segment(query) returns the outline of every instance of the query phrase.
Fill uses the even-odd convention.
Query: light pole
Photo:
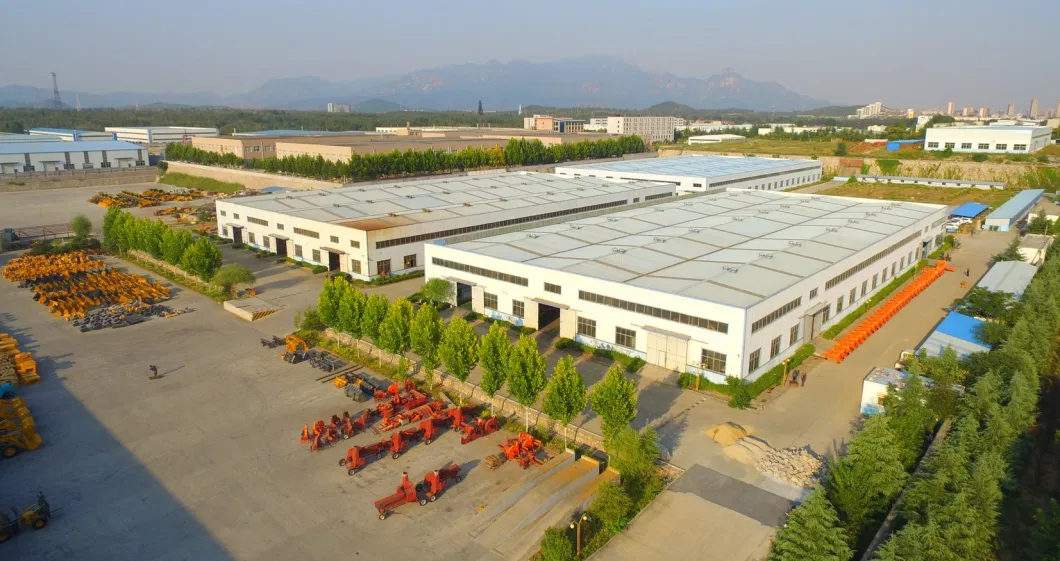
[[[581,552],[581,525],[589,519],[588,514],[583,514],[578,520],[571,522],[569,526],[572,530],[576,530],[576,556],[580,558]]]

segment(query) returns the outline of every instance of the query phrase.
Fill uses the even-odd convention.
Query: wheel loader
[[[307,358],[309,351],[309,346],[304,340],[299,337],[292,335],[288,335],[285,339],[285,352],[282,356],[283,360],[288,363],[295,364]]]
[[[6,542],[24,528],[28,527],[37,530],[44,528],[49,522],[51,515],[50,506],[42,493],[38,492],[37,503],[26,508],[20,514],[15,507],[11,509],[13,517],[0,513],[0,543]]]

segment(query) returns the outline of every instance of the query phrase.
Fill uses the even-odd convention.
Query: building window
[[[893,262],[892,263],[890,274],[893,277],[895,275],[897,267],[897,263]]]
[[[320,263],[320,251],[316,249],[312,249],[312,261],[316,263]]]
[[[881,275],[881,282],[886,282],[888,277],[888,271],[886,267],[882,270]]]
[[[277,227],[278,230],[284,230],[284,225],[282,224],[277,223],[276,227]]]
[[[757,349],[751,353],[749,357],[748,368],[748,373],[752,373],[759,368],[760,362],[761,349]]]
[[[978,149],[981,150],[989,150],[989,143],[979,143],[978,145]]]
[[[268,249],[270,248],[270,238],[266,236],[265,235],[262,239],[263,243],[263,246]]]
[[[622,309],[640,314],[648,315],[671,321],[724,333],[728,333],[728,325],[725,323],[680,313],[675,311],[667,310],[606,296],[579,290],[578,295],[579,300],[587,301],[611,307]]]
[[[1026,150],[1027,150],[1027,145],[1025,144],[1014,144],[1013,146],[1013,150],[1021,151]]]
[[[972,147],[972,143],[968,142],[966,143],[962,143],[961,146],[962,149],[971,149]]]
[[[939,144],[938,142],[928,142],[927,144],[928,148],[938,148]]]
[[[808,300],[812,300],[815,299],[818,295],[818,288],[815,288],[810,291]]]
[[[797,343],[799,339],[799,324],[795,324],[790,330],[789,335],[789,345],[793,345]]]
[[[227,226],[223,226],[221,231],[223,236],[226,237],[229,235]]]
[[[955,143],[949,142],[948,142],[944,144],[945,149],[951,149],[955,147]]]
[[[319,239],[319,233],[301,228],[297,227],[294,227],[293,230],[295,234],[302,235],[308,237],[314,238],[315,239]]]
[[[760,330],[774,321],[796,309],[801,305],[801,296],[756,321],[752,324],[752,334]]]
[[[525,310],[525,306],[524,302],[520,301],[513,300],[512,307],[512,315],[519,318],[524,318]]]
[[[872,278],[872,287],[873,291],[877,286],[878,282],[878,274],[874,274]]]
[[[775,358],[779,354],[781,347],[781,336],[777,335],[771,342],[770,349],[770,359]]]
[[[862,298],[864,298],[867,292],[867,288],[868,282],[867,279],[865,282],[864,280],[861,286],[861,294]]]
[[[823,322],[825,322],[829,321],[831,313],[831,307],[830,305],[826,305],[822,312],[822,318]]]
[[[295,256],[298,257],[303,257],[302,246],[296,244],[294,247]]]
[[[377,262],[377,274],[387,276],[390,274],[391,270],[390,260],[389,259],[385,260],[381,260]]]
[[[903,256],[900,261],[899,269],[904,269],[905,267],[905,257]]]
[[[360,248],[360,244],[359,241],[353,240],[350,241],[350,246],[354,248]]]
[[[487,308],[497,310],[498,308],[498,300],[496,294],[487,293],[483,293],[484,303],[484,307]]]
[[[356,259],[351,259],[351,272],[358,274],[361,274],[362,268],[361,261]]]
[[[560,285],[553,284],[546,282],[544,284],[544,289],[545,291],[557,294],[561,294],[562,290]]]
[[[222,210],[219,212],[221,216],[227,216],[227,215],[226,211]]]
[[[407,269],[415,268],[417,265],[417,256],[418,255],[414,254],[404,256],[404,268]]]
[[[250,244],[256,244],[256,237],[254,233],[250,232],[249,234],[248,232],[248,240]]]
[[[635,331],[619,327],[616,327],[615,341],[617,345],[633,349],[636,347],[636,335]]]
[[[331,243],[339,243],[339,239],[338,236],[330,236],[330,239]]]
[[[852,304],[856,301],[857,297],[857,288],[855,285],[855,287],[851,289],[849,295],[849,299],[848,301]]]
[[[838,313],[842,311],[844,302],[844,297],[840,295],[837,299],[836,304],[836,312]]]
[[[702,183],[693,183],[693,187],[697,188],[701,188],[702,187]]]
[[[577,334],[594,338],[596,337],[596,321],[582,317],[578,317],[577,324]]]
[[[1007,144],[996,144],[995,147],[996,150],[1006,150],[1007,148]]]
[[[264,226],[268,227],[268,222],[265,220],[253,217],[247,216],[246,221],[247,219],[247,222]]]
[[[724,374],[726,371],[726,365],[727,355],[705,349],[701,349],[701,360],[700,367],[706,370]]]

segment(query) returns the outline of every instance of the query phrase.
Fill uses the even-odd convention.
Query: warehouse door
[[[470,302],[472,299],[472,288],[470,284],[458,282],[457,281],[456,286],[457,307]]]
[[[288,256],[287,247],[287,240],[279,238],[274,238],[275,244],[275,250],[278,257],[284,258]]]
[[[677,371],[682,371],[687,358],[687,340],[674,336],[647,331],[648,341],[647,362]]]
[[[232,226],[233,240],[233,244],[243,244],[243,233],[242,235],[243,228],[238,226]]]
[[[801,330],[804,335],[804,340],[809,341],[821,333],[823,324],[829,320],[830,314],[830,304],[814,309],[813,308],[803,317],[803,327]]]
[[[328,251],[328,263],[329,271],[334,271],[340,269],[340,254],[334,252]]]

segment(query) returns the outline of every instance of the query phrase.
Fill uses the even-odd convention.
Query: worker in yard
[[[801,375],[801,386],[805,387],[805,383],[807,378],[807,373],[803,372]]]
[[[970,277],[970,268],[966,268],[966,277]]]
[[[158,374],[158,370],[156,365],[149,365],[149,370],[151,374],[148,379],[156,379],[160,377]]]

